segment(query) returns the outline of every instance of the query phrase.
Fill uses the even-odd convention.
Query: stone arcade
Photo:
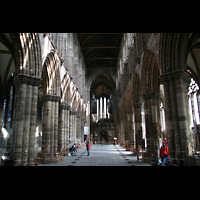
[[[180,165],[187,165],[187,157],[200,150],[200,133],[199,129],[200,119],[199,113],[200,105],[199,83],[200,77],[200,33],[191,33],[0,33],[0,124],[1,128],[0,143],[1,154],[5,149],[9,153],[14,165],[24,163],[33,162],[35,154],[39,151],[46,153],[55,153],[62,149],[68,149],[70,143],[83,144],[87,138],[94,144],[102,142],[112,144],[117,137],[116,143],[128,145],[135,149],[140,146],[155,157],[159,157],[159,150],[165,137],[169,141],[170,162]],[[84,127],[89,127],[89,132],[86,138]]]

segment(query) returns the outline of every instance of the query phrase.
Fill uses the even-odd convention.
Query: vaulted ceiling
[[[198,84],[199,86],[200,82],[200,55],[200,34],[194,33],[196,34],[190,34],[189,47],[189,51],[187,59],[187,66],[192,72],[192,76],[194,76],[195,80]],[[193,42],[190,42],[191,41]]]
[[[86,66],[88,68],[106,68],[108,67],[115,68],[116,66],[117,59],[121,40],[122,34],[123,33],[78,33],[78,37],[80,42],[83,55],[85,60]]]
[[[0,33],[0,95],[5,95],[3,89],[4,88],[5,90],[5,87],[4,87],[8,82],[9,81],[12,74],[13,73],[15,72],[15,64],[14,62],[11,41],[10,35],[7,33]]]
[[[122,33],[78,33],[78,36],[82,51],[86,66],[86,69],[89,74],[92,75],[92,72],[96,72],[97,70],[101,70],[105,72],[110,73],[109,69],[110,70],[115,70],[116,68],[117,61],[122,35]],[[94,91],[95,98],[99,98],[101,96],[106,96],[108,99],[112,91],[113,83],[112,79],[108,80],[108,78],[102,74],[101,75],[97,75],[96,79],[93,82],[91,86],[91,90],[92,94]],[[110,74],[107,76],[111,78]]]

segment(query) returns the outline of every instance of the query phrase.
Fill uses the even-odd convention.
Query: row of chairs
[[[38,166],[38,162],[32,162],[30,163],[15,164],[14,166]]]
[[[36,158],[35,156],[35,162],[46,164],[56,163],[60,163],[59,162],[64,160],[63,156],[60,156],[60,153],[43,153],[39,152],[37,156]]]

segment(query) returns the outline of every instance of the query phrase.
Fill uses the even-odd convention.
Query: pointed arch
[[[47,55],[47,56],[44,63],[42,72],[43,86],[43,95],[47,94],[60,96],[61,90],[60,76],[59,67],[59,60],[57,54],[54,52],[52,52]]]
[[[159,59],[161,68],[161,72],[162,74],[179,69],[187,70],[186,69],[186,62],[188,51],[188,45],[189,33],[163,33],[160,35],[159,48]]]
[[[40,77],[41,75],[41,69],[40,65],[41,61],[41,53],[40,42],[39,37],[37,33],[19,33],[19,37],[20,41],[22,56],[22,62],[20,62],[20,73]]]
[[[132,97],[133,103],[139,103],[141,98],[141,86],[140,88],[141,83],[139,82],[141,82],[139,76],[136,72],[134,72],[132,84]]]
[[[146,50],[144,55],[143,62],[141,78],[141,86],[142,94],[149,92],[159,92],[159,87],[160,83],[158,78],[160,75],[160,71],[157,58],[156,58],[155,54],[148,50]]]
[[[128,110],[130,110],[132,107],[132,100],[131,89],[129,85],[128,84],[126,95],[127,99],[126,97],[126,105]]]

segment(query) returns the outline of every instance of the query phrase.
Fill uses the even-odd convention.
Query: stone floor
[[[132,152],[128,151],[125,151],[125,149],[118,145],[114,146],[115,145],[105,145],[101,146],[101,144],[97,144],[95,145],[91,145],[90,156],[87,156],[87,152],[85,147],[81,149],[77,152],[77,156],[71,157],[73,156],[68,156],[64,157],[64,161],[59,163],[49,164],[39,164],[39,166],[150,166],[150,163],[146,163],[142,161],[137,161],[137,157],[132,155]]]

